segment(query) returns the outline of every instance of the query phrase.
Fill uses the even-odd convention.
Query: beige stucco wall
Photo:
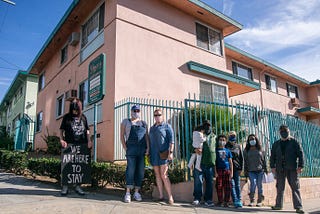
[[[199,80],[209,80],[219,82],[225,85],[226,81],[219,81],[214,78],[189,71],[185,64],[191,60],[226,71],[225,58],[211,53],[196,46],[195,23],[197,21],[190,16],[158,0],[150,1],[137,1],[119,0],[117,27],[116,53],[115,100],[118,101],[127,97],[156,98],[174,100],[181,100],[187,97],[189,92],[199,94]]]

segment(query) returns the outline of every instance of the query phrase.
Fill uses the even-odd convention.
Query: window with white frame
[[[63,115],[64,113],[64,95],[61,95],[61,96],[57,98],[56,103],[56,117],[59,117]]]
[[[38,86],[38,91],[41,91],[45,86],[45,76],[43,72],[39,77]]]
[[[268,75],[265,75],[266,87],[267,89],[273,92],[277,93],[277,83],[275,78]]]
[[[105,8],[105,4],[103,3],[99,8],[88,20],[82,27],[82,33],[81,48],[85,47],[85,46],[93,40],[94,40],[104,27],[104,18]]]
[[[65,47],[61,49],[61,53],[60,64],[62,64],[67,61],[68,55],[68,45],[65,46]]]
[[[80,82],[79,89],[79,99],[81,100],[83,109],[88,105],[88,80],[83,81],[81,84]]]
[[[221,34],[219,31],[213,29],[198,23],[196,23],[196,32],[197,42],[197,46],[207,50],[213,53],[217,54],[221,56],[222,54]]]
[[[203,81],[200,81],[200,98],[201,100],[205,100],[210,102],[212,101],[221,103],[225,103],[227,99],[226,96],[226,87],[224,86],[218,85]]]
[[[241,77],[251,80],[253,80],[252,71],[252,69],[248,67],[243,65],[236,62],[232,62],[232,64],[233,74],[234,74]]]
[[[286,83],[287,89],[287,95],[291,98],[299,98],[298,92],[298,88],[295,86],[288,83]]]
[[[36,131],[39,132],[42,130],[42,126],[43,116],[43,112],[42,111],[37,114],[36,123]]]

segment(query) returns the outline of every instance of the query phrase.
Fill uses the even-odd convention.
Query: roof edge
[[[55,35],[61,27],[64,22],[65,22],[67,18],[79,2],[81,0],[73,0],[73,1],[65,13],[48,38],[38,53],[35,58],[32,62],[30,66],[28,67],[27,72],[29,73],[32,68],[39,58],[44,51],[52,40]]]
[[[233,25],[239,28],[240,30],[243,29],[243,25],[238,22],[237,21],[222,13],[205,3],[200,0],[187,0],[190,2],[197,5],[198,6],[219,17],[223,19]]]
[[[17,80],[20,76],[28,76],[30,75],[35,76],[32,74],[30,74],[26,71],[22,70],[18,70],[17,74],[16,75],[12,81],[3,98],[0,104],[0,110],[2,106],[3,106],[4,102],[5,101],[7,96],[11,90],[13,86]]]
[[[285,74],[292,77],[297,80],[303,82],[304,84],[311,85],[311,83],[305,79],[302,78],[294,74],[279,67],[271,63],[260,58],[242,50],[225,42],[225,47],[230,49],[231,50],[235,51],[239,53],[256,61],[268,66],[281,72],[284,74]],[[319,82],[320,84],[320,79]]]

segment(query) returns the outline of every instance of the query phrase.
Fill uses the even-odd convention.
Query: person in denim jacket
[[[142,200],[141,194],[138,192],[141,188],[144,175],[144,170],[145,166],[144,157],[149,154],[149,150],[148,129],[146,122],[140,119],[140,105],[134,105],[131,109],[131,119],[124,119],[121,124],[120,138],[123,147],[126,152],[127,165],[126,170],[126,193],[123,201],[127,203],[131,202],[131,189],[135,188],[134,198],[137,202]]]

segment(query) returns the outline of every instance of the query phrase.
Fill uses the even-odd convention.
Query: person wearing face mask
[[[150,161],[155,173],[157,187],[159,192],[159,201],[162,201],[164,197],[163,194],[163,185],[168,195],[168,203],[172,206],[174,202],[171,190],[171,184],[168,175],[168,162],[173,160],[174,142],[174,138],[173,131],[171,125],[163,121],[162,111],[159,109],[154,110],[154,117],[155,123],[150,129],[149,135],[150,143]],[[164,156],[159,153],[165,154]]]
[[[87,144],[88,148],[92,148],[92,143],[90,139],[90,135],[89,128],[87,123],[87,119],[83,113],[82,115],[82,105],[80,99],[74,99],[70,104],[69,113],[65,114],[62,121],[60,128],[60,141],[62,148],[67,148],[69,144]],[[62,186],[61,195],[65,197],[68,193],[68,188],[67,184]],[[75,191],[80,195],[85,195],[84,191],[79,187],[81,186],[77,184],[75,187]]]
[[[296,213],[304,213],[302,206],[302,202],[300,193],[299,174],[301,173],[304,166],[304,156],[302,148],[300,143],[290,135],[290,131],[287,125],[281,125],[279,130],[280,134],[280,140],[276,141],[272,146],[270,161],[270,166],[272,171],[276,176],[276,183],[277,193],[276,202],[275,206],[271,206],[273,210],[281,210],[283,206],[283,200],[285,184],[286,177],[292,192],[293,204],[295,210],[296,208]]]
[[[231,193],[233,204],[236,208],[238,207],[242,207],[241,194],[240,180],[240,176],[243,166],[243,155],[241,147],[237,142],[236,132],[234,131],[230,131],[229,134],[229,139],[226,145],[226,148],[230,150],[232,154],[233,172],[233,177],[231,182],[232,186]]]
[[[262,148],[261,144],[259,140],[254,134],[250,134],[247,139],[246,148],[245,146],[244,155],[244,172],[246,177],[249,177],[250,183],[250,192],[249,194],[250,202],[249,206],[253,206],[255,201],[255,194],[256,186],[258,189],[258,198],[256,206],[261,207],[264,199],[263,192],[263,188],[262,181],[264,173],[265,172],[267,172],[266,160],[265,153],[262,149]]]
[[[141,195],[139,192],[141,188],[144,177],[144,170],[145,166],[144,157],[149,154],[149,149],[148,128],[146,122],[140,119],[140,105],[133,105],[131,109],[131,118],[125,119],[122,121],[120,129],[120,136],[121,142],[123,147],[126,152],[127,165],[126,170],[126,193],[124,197],[124,202],[129,203],[131,202],[131,189],[136,188],[133,196],[136,201],[142,201]]]
[[[202,124],[203,129],[206,140],[202,143],[202,149],[197,148],[193,147],[194,151],[199,155],[202,155],[200,164],[201,172],[195,167],[193,172],[194,182],[194,193],[193,191],[194,201],[191,203],[196,206],[200,205],[201,199],[204,191],[204,197],[205,205],[209,207],[214,206],[213,199],[213,184],[214,168],[216,160],[216,155],[215,151],[216,145],[215,146],[216,141],[216,137],[214,133],[213,133],[211,129],[211,124],[209,120],[205,120]],[[203,192],[203,185],[205,181],[205,188]]]
[[[229,207],[229,204],[231,192],[231,182],[233,175],[233,171],[232,154],[229,149],[225,148],[227,141],[227,137],[224,135],[219,135],[217,139],[216,158],[215,172],[216,178],[216,185],[218,200],[218,206],[222,206],[223,203],[224,207]]]

